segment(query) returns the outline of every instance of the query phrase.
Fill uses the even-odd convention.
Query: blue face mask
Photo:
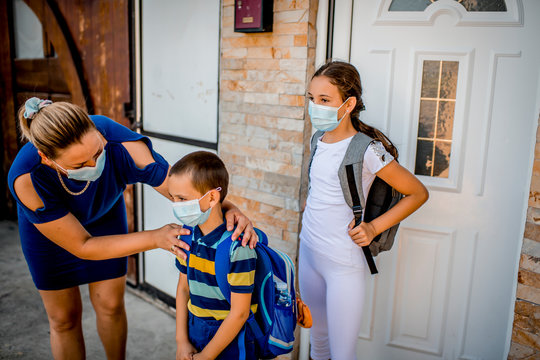
[[[346,116],[347,112],[338,120],[338,112],[341,107],[347,102],[349,98],[347,98],[342,105],[338,107],[334,107],[315,104],[311,100],[309,101],[308,110],[312,125],[318,130],[325,131],[331,131],[337,128],[341,120]]]
[[[204,212],[201,210],[199,201],[207,195],[211,191],[207,191],[201,198],[187,201],[175,202],[172,204],[173,212],[175,216],[181,224],[192,227],[196,225],[202,224],[206,222],[210,216],[211,208]],[[221,191],[221,187],[219,187],[215,190]]]
[[[62,170],[67,173],[67,178],[80,181],[94,181],[98,179],[101,175],[103,171],[105,165],[106,159],[106,152],[103,147],[103,150],[96,160],[96,165],[93,167],[85,167],[78,169],[71,169],[67,170],[63,168],[55,162],[54,163]]]

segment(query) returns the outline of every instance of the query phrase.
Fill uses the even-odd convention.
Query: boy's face
[[[218,203],[220,198],[219,191],[212,189],[203,197],[204,194],[195,189],[192,183],[191,176],[187,172],[182,174],[176,174],[169,177],[168,184],[169,193],[174,202],[179,202],[193,200],[200,200],[199,203],[200,209],[204,212]]]

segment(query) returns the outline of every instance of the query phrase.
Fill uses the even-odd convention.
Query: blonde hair
[[[80,142],[81,138],[89,131],[96,128],[94,124],[85,111],[78,106],[67,102],[56,102],[42,108],[29,119],[24,116],[25,108],[24,104],[20,109],[18,115],[19,121],[19,125],[23,139],[27,139],[40,151],[50,159],[55,159],[58,155],[59,150],[62,150],[75,143]]]

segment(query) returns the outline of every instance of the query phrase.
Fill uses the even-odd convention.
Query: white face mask
[[[203,213],[200,207],[200,200],[206,196],[211,190],[210,190],[201,197],[202,198],[187,201],[175,202],[172,204],[173,212],[175,216],[181,224],[188,226],[193,227],[197,225],[205,223],[208,219],[211,211],[211,208],[204,212]],[[221,187],[219,187],[215,190],[221,191]]]
[[[312,125],[318,130],[325,131],[331,131],[337,128],[340,122],[346,115],[348,111],[338,120],[338,110],[350,99],[348,97],[340,107],[334,107],[316,104],[313,101],[309,100],[308,111],[310,117]]]
[[[105,165],[106,159],[106,152],[104,147],[101,153],[96,160],[96,165],[93,167],[85,167],[78,169],[71,169],[67,170],[63,168],[55,162],[53,161],[56,165],[58,167],[67,173],[67,178],[80,181],[94,181],[98,179],[101,175],[103,171]]]

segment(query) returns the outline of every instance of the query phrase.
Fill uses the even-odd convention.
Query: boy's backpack
[[[296,327],[297,319],[295,288],[295,266],[289,256],[279,250],[271,249],[268,245],[268,240],[266,234],[258,229],[254,229],[260,239],[255,248],[257,256],[253,296],[257,299],[258,309],[255,314],[251,313],[247,322],[255,337],[258,358],[269,359],[292,351],[295,338],[294,333]],[[229,303],[231,298],[231,293],[227,277],[230,267],[230,253],[234,242],[231,239],[232,231],[227,231],[223,234],[216,251],[215,270],[218,286]]]
[[[338,175],[344,196],[347,203],[353,211],[355,218],[355,226],[359,225],[362,220],[362,214],[364,214],[364,221],[368,222],[376,218],[387,211],[403,198],[403,195],[389,185],[377,176],[372,184],[366,201],[364,198],[362,187],[362,171],[364,154],[368,146],[375,140],[359,131],[351,140],[338,171]],[[372,274],[378,273],[373,257],[384,251],[390,250],[393,244],[400,223],[398,223],[377,236],[373,240],[369,246],[362,247],[364,253],[369,267]],[[312,137],[311,142],[311,151],[310,168],[316,148],[318,139],[325,133],[321,131],[317,131]]]

